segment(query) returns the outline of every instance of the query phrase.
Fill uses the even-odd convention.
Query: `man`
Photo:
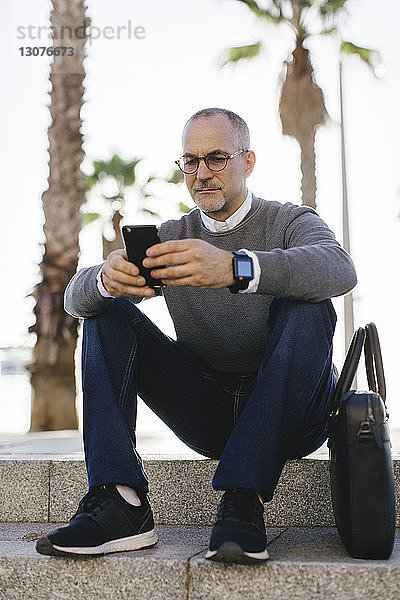
[[[148,249],[144,264],[166,286],[163,292],[176,329],[177,342],[165,336],[134,304],[155,294],[122,250],[113,251],[102,265],[80,270],[69,283],[65,297],[66,310],[75,317],[84,317],[83,362],[84,416],[84,440],[89,489],[69,524],[38,540],[37,551],[46,554],[95,554],[148,547],[158,542],[148,497],[148,481],[135,447],[136,393],[193,450],[219,461],[213,480],[213,489],[224,490],[206,557],[215,561],[260,562],[268,558],[262,503],[270,501],[287,458],[305,456],[319,447],[327,437],[327,423],[336,377],[332,363],[332,340],[337,318],[330,298],[347,293],[357,284],[352,260],[312,208],[258,199],[247,190],[246,182],[256,163],[246,123],[234,112],[213,108],[200,111],[190,118],[183,131],[183,155],[178,162],[197,208],[178,220],[167,221],[158,228],[161,242]]]

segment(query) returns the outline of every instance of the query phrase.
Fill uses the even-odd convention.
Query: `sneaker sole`
[[[269,559],[269,554],[267,550],[259,552],[249,552],[243,551],[241,547],[235,542],[225,542],[216,550],[210,550],[206,553],[205,558],[217,562],[235,563],[244,564],[252,564],[264,562]]]
[[[129,551],[147,548],[154,546],[158,542],[158,538],[155,528],[151,531],[141,534],[113,540],[94,547],[65,547],[54,544],[46,537],[41,538],[36,545],[36,550],[41,554],[56,556],[63,556],[67,555],[74,556],[96,556],[114,552]]]

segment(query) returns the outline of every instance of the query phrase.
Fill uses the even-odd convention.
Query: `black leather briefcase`
[[[393,469],[386,403],[386,391],[381,352],[376,326],[371,322],[365,328],[361,327],[355,332],[344,363],[343,369],[336,386],[333,399],[333,410],[330,417],[329,436],[331,494],[335,520],[341,539],[349,554],[356,558],[377,559],[388,559],[393,549],[395,529],[395,507]],[[355,391],[350,389],[360,358],[363,346],[369,387],[371,391]]]

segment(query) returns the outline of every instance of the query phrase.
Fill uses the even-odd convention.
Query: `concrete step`
[[[87,492],[87,481],[83,455],[81,434],[77,431],[0,435],[0,522],[66,522],[74,512],[80,499]],[[138,449],[143,459],[150,483],[150,497],[157,523],[172,525],[212,525],[220,494],[211,490],[211,482],[217,463],[202,457],[189,449],[165,428],[156,433],[143,431],[138,433]],[[285,467],[272,502],[266,505],[266,521],[269,526],[286,527],[322,527],[334,525],[330,494],[328,453],[325,445],[305,459],[288,461]],[[394,447],[393,451],[397,502],[397,526],[400,526],[400,440],[399,431],[393,431]]]
[[[160,541],[155,548],[133,552],[117,553],[103,557],[74,559],[42,556],[35,552],[35,540],[53,527],[49,523],[28,524],[0,524],[0,600],[41,600],[53,598],[96,600],[151,600],[279,600],[394,600],[400,597],[400,533],[398,531],[394,553],[388,561],[355,560],[348,556],[341,545],[335,528],[277,528],[268,530],[270,560],[262,565],[251,566],[215,564],[204,559],[211,528],[196,526],[158,527]]]
[[[84,461],[80,459],[54,459],[44,458],[20,459],[4,458],[0,460],[0,522],[66,522],[74,512],[80,499],[87,492],[87,481]],[[217,461],[166,457],[147,456],[143,462],[150,481],[150,500],[153,507],[156,522],[160,524],[179,525],[212,525],[220,494],[211,490],[211,482]],[[310,458],[288,461],[282,474],[273,500],[266,505],[266,521],[269,526],[284,527],[322,527],[334,525],[329,483],[329,466],[326,458]],[[400,461],[396,459],[394,463],[397,500],[397,526],[400,526]]]

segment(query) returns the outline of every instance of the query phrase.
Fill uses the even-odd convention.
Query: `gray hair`
[[[235,143],[237,143],[238,149],[250,148],[250,136],[248,127],[245,121],[237,114],[227,109],[212,107],[214,108],[209,108],[201,109],[190,117],[186,123],[185,126],[191,121],[200,118],[209,118],[218,115],[222,115],[229,119],[231,125],[233,130]]]

